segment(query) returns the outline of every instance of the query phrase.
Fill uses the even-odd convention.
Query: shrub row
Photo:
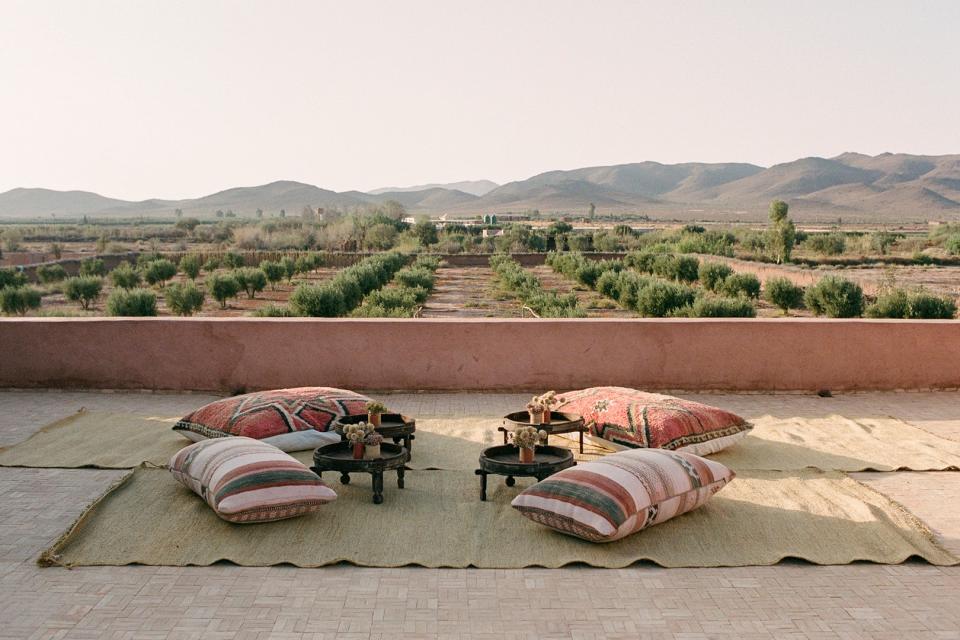
[[[417,310],[427,299],[435,284],[435,272],[440,263],[438,257],[420,256],[412,266],[398,270],[393,279],[393,285],[375,290],[368,295],[363,302],[351,315],[355,317],[413,317]]]
[[[406,255],[395,252],[374,255],[341,271],[329,281],[318,285],[300,284],[290,298],[291,309],[298,315],[320,317],[337,317],[345,315],[357,307],[368,293],[380,288],[392,279],[395,273],[403,267],[409,259]]]
[[[951,319],[955,317],[957,310],[956,302],[951,298],[944,296],[937,296],[921,289],[911,291],[900,288],[894,288],[881,293],[875,302],[866,308],[866,316],[873,318],[933,319]]]
[[[498,254],[490,257],[490,264],[502,286],[516,293],[521,300],[541,317],[582,317],[586,315],[579,303],[575,293],[560,295],[554,291],[544,291],[541,282],[533,275],[507,254]]]
[[[591,287],[601,294],[615,300],[623,307],[648,317],[753,317],[756,313],[753,303],[746,299],[759,297],[760,282],[751,274],[734,274],[727,266],[714,263],[702,263],[692,256],[677,256],[657,250],[632,251],[623,261],[592,261],[577,253],[547,255],[547,264],[559,272]],[[701,292],[688,285],[700,279],[718,292],[737,299],[727,300]]]

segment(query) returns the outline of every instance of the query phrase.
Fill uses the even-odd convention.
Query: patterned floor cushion
[[[260,441],[244,437],[225,437],[206,440],[187,446],[171,458],[169,468],[176,479],[202,497],[222,519],[237,523],[250,523],[274,521],[313,512],[323,505],[336,499],[336,493],[313,472],[297,460],[273,446]]]
[[[557,410],[582,415],[591,434],[623,448],[656,448],[689,452],[698,455],[707,455],[721,450],[747,435],[753,426],[739,416],[715,407],[666,395],[645,392],[623,387],[595,387],[561,394],[565,401]]]
[[[328,430],[336,419],[345,415],[365,414],[368,397],[346,390],[324,387],[304,387],[257,392],[223,399],[209,404],[184,417],[172,428],[194,442],[204,439],[229,436],[245,436],[266,442],[286,451],[296,451],[310,449],[341,440],[340,435]]]
[[[701,506],[735,476],[734,472],[720,463],[687,453],[657,449],[634,449],[613,454],[563,470],[525,490],[512,501],[512,506],[529,519],[561,532],[595,542],[613,541],[666,521]]]

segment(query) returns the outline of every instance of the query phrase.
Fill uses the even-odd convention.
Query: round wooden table
[[[412,443],[415,438],[416,424],[413,418],[399,414],[386,413],[381,415],[381,425],[375,428],[376,432],[388,440],[392,440],[395,445],[402,442],[412,459]],[[339,417],[334,426],[336,431],[342,434],[344,425],[369,422],[366,414]]]
[[[507,476],[505,482],[507,486],[514,486],[516,477],[534,477],[540,481],[559,471],[576,465],[572,452],[566,448],[543,445],[535,447],[534,462],[526,463],[520,462],[518,446],[510,445],[497,445],[483,450],[479,459],[480,468],[475,470],[475,474],[480,476],[481,486],[481,500],[486,501],[487,475],[491,474]]]
[[[575,432],[579,432],[579,453],[584,453],[584,433],[587,429],[581,416],[575,414],[556,412],[551,412],[551,419],[550,424],[535,425],[529,421],[529,414],[526,410],[509,414],[503,417],[504,424],[497,430],[503,432],[503,443],[508,444],[508,433],[519,427],[534,427],[547,433],[547,444],[550,435]]]
[[[383,500],[383,472],[396,469],[398,488],[404,489],[405,463],[410,459],[406,449],[399,445],[385,443],[381,444],[381,457],[372,459],[353,459],[352,443],[344,441],[323,446],[315,450],[313,471],[320,477],[324,471],[340,471],[340,482],[348,485],[350,481],[350,473],[368,473],[372,474],[373,498],[374,504],[381,504]]]

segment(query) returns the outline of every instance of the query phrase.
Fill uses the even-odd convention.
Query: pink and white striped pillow
[[[268,522],[297,516],[315,511],[323,505],[336,499],[337,495],[313,472],[301,463],[272,445],[248,437],[225,437],[200,441],[181,450],[170,459],[169,468],[176,479],[202,497],[219,517],[231,522],[242,523]]]
[[[734,472],[720,463],[688,453],[656,449],[631,449],[572,467],[551,476],[520,493],[512,502],[512,506],[529,519],[561,532],[595,542],[614,541],[700,507],[735,476]]]

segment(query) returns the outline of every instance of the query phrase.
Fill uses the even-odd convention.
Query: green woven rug
[[[403,566],[504,568],[557,567],[575,563],[616,568],[647,560],[666,567],[718,567],[774,564],[785,558],[798,558],[819,564],[844,564],[860,560],[893,565],[915,556],[937,565],[955,565],[959,560],[937,544],[925,526],[893,501],[838,472],[744,472],[702,508],[614,543],[594,544],[551,531],[522,517],[509,506],[511,498],[532,481],[523,478],[512,489],[491,477],[488,502],[479,501],[479,480],[471,473],[443,471],[410,471],[406,477],[406,489],[398,490],[393,477],[385,477],[385,503],[372,505],[369,475],[356,475],[347,487],[328,478],[340,497],[315,514],[273,523],[238,525],[220,520],[198,496],[176,482],[166,470],[139,467],[88,509],[72,528],[41,557],[40,563],[69,566],[142,564],[179,566],[211,564],[223,560],[246,566],[290,565],[312,567],[344,562],[373,567]]]

